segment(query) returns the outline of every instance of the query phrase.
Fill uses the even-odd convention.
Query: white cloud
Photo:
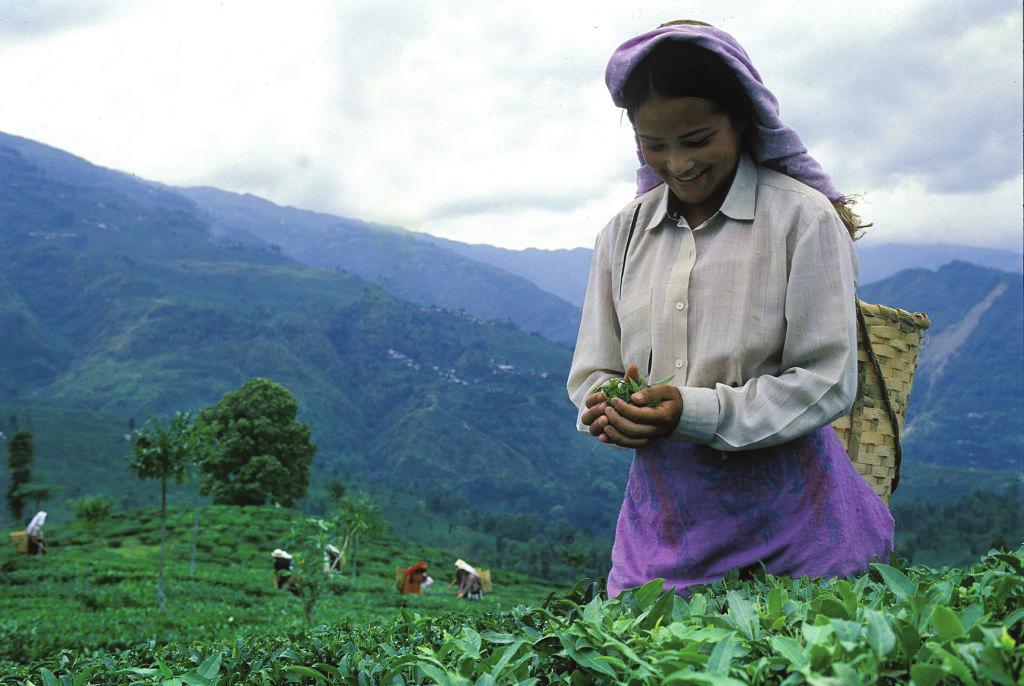
[[[628,123],[612,105],[602,82],[606,60],[618,43],[667,19],[663,3],[536,3],[310,1],[305,3],[157,1],[99,5],[94,13],[87,3],[51,4],[30,27],[26,2],[0,16],[0,35],[18,35],[0,44],[0,130],[40,140],[95,161],[170,184],[219,186],[288,204],[431,232],[459,240],[515,247],[586,247],[611,215],[630,199],[635,160]],[[684,13],[728,29],[743,43],[782,105],[782,111],[845,191],[870,191],[864,215],[886,225],[893,240],[937,240],[928,227],[960,226],[967,243],[1017,246],[1020,238],[1020,8],[1009,3],[877,3],[690,3]],[[986,219],[969,225],[960,219],[967,207]]]
[[[918,179],[908,177],[889,186],[867,190],[862,202],[857,208],[863,219],[874,223],[863,239],[865,245],[884,242],[931,243],[949,243],[1020,250],[1022,240],[1021,229],[1024,224],[1024,210],[1021,205],[1021,194],[1024,187],[1024,176],[1017,176],[983,192],[967,193],[944,193],[927,190]]]

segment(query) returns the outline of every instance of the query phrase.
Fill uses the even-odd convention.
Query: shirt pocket
[[[651,317],[651,305],[652,291],[648,289],[643,292],[632,295],[620,301],[617,308],[617,313],[620,330],[620,347],[622,358],[623,370],[630,364],[636,364],[642,374],[648,369],[652,352]]]

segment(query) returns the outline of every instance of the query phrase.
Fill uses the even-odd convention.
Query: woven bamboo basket
[[[10,533],[10,537],[17,554],[28,554],[28,536],[25,530],[15,531]]]
[[[890,496],[899,484],[902,455],[901,437],[914,376],[924,333],[932,324],[926,314],[858,301],[858,394],[850,413],[832,423],[853,464],[877,494],[888,504]]]
[[[491,573],[489,569],[482,569],[478,570],[482,590],[486,593],[492,593],[492,586]]]

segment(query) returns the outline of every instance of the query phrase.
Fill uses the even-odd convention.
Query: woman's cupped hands
[[[653,439],[672,433],[678,424],[682,410],[682,399],[678,388],[665,384],[645,388],[631,396],[632,405],[619,398],[614,398],[609,402],[605,394],[600,391],[586,396],[585,403],[587,408],[581,416],[581,421],[588,426],[591,434],[601,441],[627,448],[638,448],[646,445]],[[641,380],[637,365],[629,364],[624,377],[628,379]]]

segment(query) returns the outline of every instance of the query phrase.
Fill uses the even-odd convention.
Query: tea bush
[[[11,547],[0,548],[0,675],[13,669],[12,665],[41,659],[65,649],[81,654],[109,654],[145,643],[157,645],[226,639],[242,633],[265,632],[274,636],[305,624],[298,598],[274,589],[270,550],[285,546],[295,512],[286,509],[212,506],[203,508],[195,577],[189,575],[193,511],[186,509],[170,510],[168,521],[167,613],[156,611],[156,558],[159,542],[151,535],[159,526],[159,512],[135,511],[112,516],[104,530],[104,543],[74,527],[47,527],[50,553],[42,558],[15,556]],[[355,558],[356,575],[350,562],[339,575],[338,592],[325,597],[314,612],[317,623],[362,623],[390,618],[403,606],[439,615],[460,606],[443,588],[461,551],[446,552],[386,539],[361,543]],[[495,592],[464,610],[477,613],[522,602],[540,602],[551,589],[519,575],[497,571]],[[396,594],[393,584],[395,566],[405,566],[424,558],[437,582],[423,597],[409,598]]]
[[[100,655],[66,650],[31,665],[16,666],[0,684],[165,684],[235,685],[240,684],[441,684],[452,685],[535,684],[869,684],[1020,684],[1024,657],[1024,547],[1009,553],[993,551],[968,568],[938,570],[917,566],[873,564],[869,573],[850,578],[813,581],[761,575],[741,582],[736,571],[715,584],[693,588],[689,600],[661,590],[660,579],[609,601],[596,583],[579,582],[570,592],[550,595],[544,602],[470,616],[456,611],[437,616],[402,608],[388,621],[369,624],[346,621],[316,629],[250,633],[227,640],[185,640],[175,645],[144,645]]]

